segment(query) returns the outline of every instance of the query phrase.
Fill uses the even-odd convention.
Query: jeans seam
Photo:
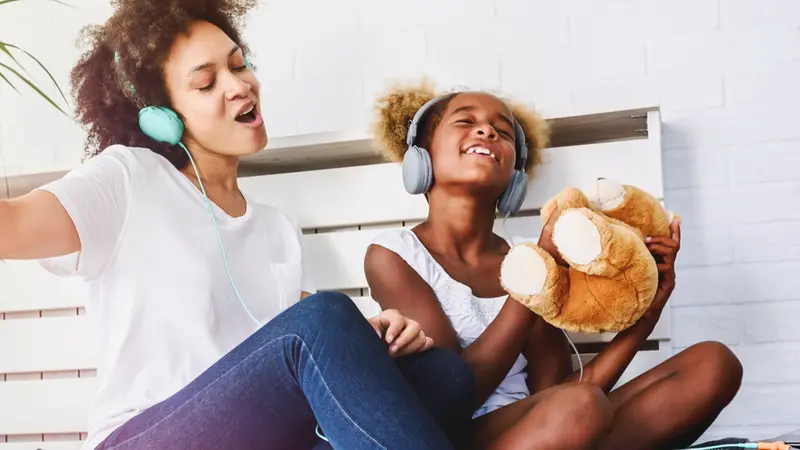
[[[370,440],[382,449],[386,449],[386,447],[381,444],[365,430],[358,425],[345,410],[339,402],[337,398],[333,395],[328,385],[323,376],[319,372],[317,363],[307,346],[304,340],[298,336],[303,346],[309,353],[309,357],[313,362],[315,372],[319,373],[323,386],[336,405],[348,421],[366,436]]]

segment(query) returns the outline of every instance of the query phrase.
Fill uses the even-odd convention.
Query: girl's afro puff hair
[[[388,161],[401,162],[407,149],[406,138],[409,125],[417,111],[431,99],[443,95],[448,95],[428,111],[418,127],[419,140],[424,144],[430,141],[431,136],[449,102],[458,92],[447,93],[437,92],[429,81],[423,80],[415,84],[399,85],[391,88],[378,99],[375,106],[376,112],[376,119],[372,127],[375,144]],[[509,106],[515,119],[523,129],[528,147],[528,157],[525,170],[530,179],[536,166],[540,165],[542,151],[549,143],[549,125],[535,110],[508,99],[500,98]]]

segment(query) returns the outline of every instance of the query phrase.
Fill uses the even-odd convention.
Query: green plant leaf
[[[22,0],[0,0],[0,7],[4,4],[12,3],[13,2],[24,1]],[[60,0],[48,0],[65,6],[72,7],[74,6]]]
[[[13,89],[19,94],[20,93],[19,91],[4,74],[0,72],[0,78],[1,78]]]
[[[0,51],[4,53],[9,56],[14,63],[24,71],[28,76],[33,77],[27,70],[14,56],[8,49],[10,47],[16,47],[11,44],[4,42],[0,41]]]
[[[30,76],[30,74],[14,57],[8,49],[9,48],[15,49],[20,51],[24,53],[38,64],[47,74],[50,79],[56,87],[65,103],[67,104],[69,103],[61,88],[47,68],[35,57],[31,54],[25,50],[18,47],[12,44],[6,43],[0,41],[0,50],[7,54],[19,66]]]
[[[70,116],[60,107],[48,96],[43,92],[32,82],[11,67],[1,62],[0,63],[0,68],[4,68],[10,71],[27,84],[52,105],[61,112],[68,117]]]

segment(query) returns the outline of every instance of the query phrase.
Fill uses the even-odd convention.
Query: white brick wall
[[[413,0],[402,2],[383,0],[298,1],[270,0],[257,12],[248,32],[264,87],[271,136],[366,126],[373,97],[390,79],[429,75],[446,87],[461,85],[499,89],[535,103],[547,114],[595,108],[612,108],[635,102],[658,101],[663,106],[666,202],[684,216],[684,246],[673,304],[675,345],[680,348],[704,339],[718,339],[732,346],[745,364],[744,387],[732,407],[724,413],[708,436],[742,435],[759,439],[800,427],[800,274],[800,111],[800,3],[796,0]],[[39,121],[23,121],[20,114],[39,110],[28,101],[4,96],[2,121],[18,120],[0,136],[9,164],[47,164],[64,157],[64,132],[54,137],[34,131]],[[63,54],[72,55],[75,28],[53,20],[52,36],[31,46],[38,55],[49,55],[64,80],[67,68]],[[0,29],[28,42],[39,37],[28,26],[0,21]],[[87,7],[95,19],[104,17],[103,0],[95,0]],[[79,147],[79,136],[71,130],[68,138]],[[58,130],[70,130],[60,121]]]

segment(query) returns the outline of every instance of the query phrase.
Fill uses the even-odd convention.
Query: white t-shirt
[[[238,299],[228,277],[218,238],[201,192],[164,158],[147,149],[113,145],[61,179],[42,187],[57,196],[75,223],[83,249],[74,255],[42,260],[42,265],[55,274],[82,277],[88,289],[87,312],[97,334],[99,388],[89,423],[89,436],[83,448],[92,449],[128,419],[177,392],[258,329]],[[211,202],[224,244],[231,272],[244,302],[259,322],[266,323],[284,309],[300,300],[301,291],[314,292],[302,246],[301,232],[294,221],[272,207],[254,203],[245,195],[247,206],[244,216],[233,218]]]
[[[427,250],[412,230],[401,228],[380,233],[372,242],[398,254],[432,289],[455,331],[462,349],[469,346],[483,333],[497,316],[507,300],[508,296],[492,298],[481,298],[474,296],[470,287],[453,279]],[[473,417],[479,417],[530,395],[527,383],[527,372],[528,362],[524,356],[520,354],[500,385],[481,407],[474,413]]]

